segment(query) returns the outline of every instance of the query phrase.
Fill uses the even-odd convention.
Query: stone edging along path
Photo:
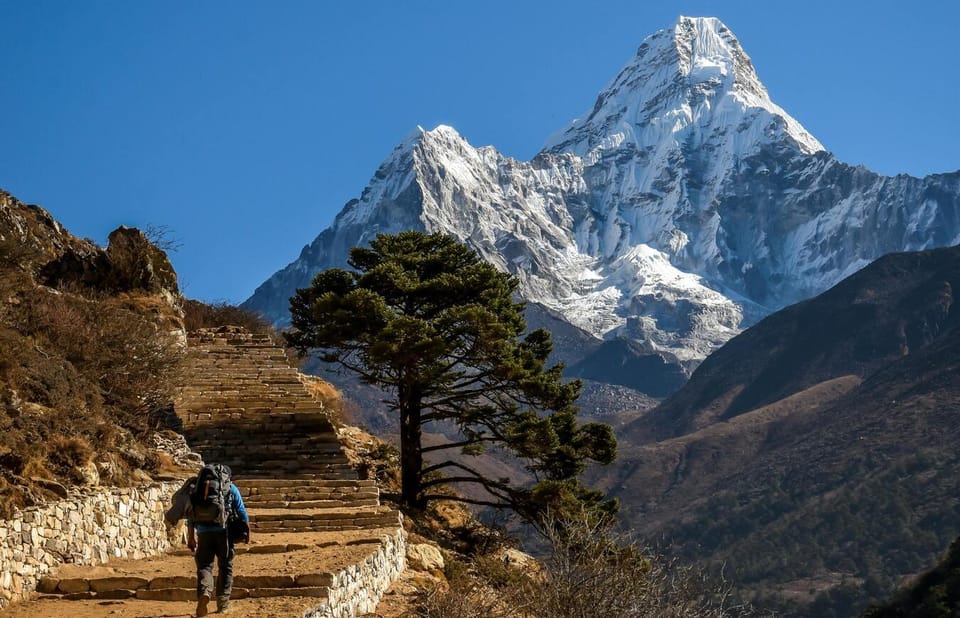
[[[254,335],[233,328],[199,331],[188,336],[188,372],[176,406],[188,443],[208,461],[228,464],[251,516],[251,544],[238,547],[232,616],[305,616],[329,618],[351,618],[374,610],[382,594],[404,568],[406,538],[398,511],[381,505],[375,482],[360,480],[342,452],[337,434],[320,404],[312,399],[281,350],[266,335]],[[143,554],[166,552],[151,559],[112,561],[101,567],[64,566],[39,582],[40,600],[11,606],[9,616],[49,615],[110,616],[190,615],[195,597],[195,568],[189,551],[156,541]],[[156,534],[158,516],[177,483],[145,501],[161,507],[139,526],[147,538]]]
[[[112,488],[69,497],[43,507],[26,509],[11,520],[0,521],[0,608],[29,598],[41,579],[62,563],[98,565],[113,559],[128,558],[136,559],[161,553],[172,548],[163,521],[164,507],[181,482],[156,483],[144,488]]]

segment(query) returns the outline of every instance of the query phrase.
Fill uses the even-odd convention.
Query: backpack
[[[202,468],[197,477],[195,486],[190,496],[190,519],[192,523],[213,524],[225,527],[230,512],[231,502],[229,494],[231,483],[230,477],[231,473],[230,468],[222,464],[208,464]]]

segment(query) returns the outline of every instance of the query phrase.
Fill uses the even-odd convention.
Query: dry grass
[[[252,333],[266,333],[275,335],[272,325],[258,314],[225,302],[204,303],[196,300],[186,300],[184,304],[184,327],[188,332],[206,328],[225,326],[240,326]]]
[[[547,525],[548,555],[538,568],[519,568],[489,557],[476,559],[469,565],[448,569],[449,588],[434,590],[424,594],[416,614],[423,618],[485,617],[496,618],[591,618],[597,616],[616,616],[624,618],[716,618],[749,615],[748,608],[729,606],[727,585],[715,583],[701,572],[668,559],[631,540],[612,534],[606,524],[585,518],[560,525]]]
[[[155,417],[171,400],[183,349],[171,333],[175,320],[174,309],[157,299],[132,296],[93,298],[37,286],[19,291],[0,316],[0,517],[9,517],[15,509],[42,501],[59,487],[102,481],[121,485],[131,481],[137,468],[152,469],[156,456],[139,440],[155,428]]]

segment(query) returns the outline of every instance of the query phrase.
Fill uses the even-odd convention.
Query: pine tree
[[[601,423],[578,424],[574,404],[582,387],[579,381],[563,381],[561,365],[546,366],[553,345],[548,331],[540,329],[525,334],[524,304],[513,299],[519,281],[482,260],[476,253],[447,236],[409,231],[393,235],[379,234],[369,247],[350,250],[349,270],[333,268],[320,273],[291,299],[292,327],[287,340],[302,354],[314,353],[357,374],[364,382],[383,388],[390,396],[388,403],[400,416],[402,504],[421,509],[432,499],[451,497],[437,492],[439,485],[458,483],[483,487],[490,499],[456,498],[462,501],[512,509],[534,524],[548,507],[555,513],[587,507],[611,512],[616,504],[580,483],[579,477],[588,461],[607,464],[616,457],[616,442],[610,427]],[[477,456],[493,445],[505,448],[521,459],[536,481],[522,488],[508,479],[487,478],[463,457],[448,457],[450,449]],[[446,444],[424,446],[421,439],[424,427],[443,422],[457,426],[460,438]],[[443,455],[437,463],[426,464],[424,454]]]

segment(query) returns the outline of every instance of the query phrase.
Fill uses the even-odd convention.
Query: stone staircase
[[[188,365],[176,409],[188,442],[208,462],[229,464],[250,516],[251,544],[237,546],[232,616],[320,616],[351,617],[373,610],[379,597],[403,566],[404,535],[398,510],[381,505],[375,481],[360,480],[344,454],[335,430],[320,404],[311,397],[281,350],[267,337],[229,328],[196,332],[188,338]],[[114,616],[191,615],[196,583],[192,553],[181,547],[153,559],[112,562],[99,567],[65,566],[39,583],[40,600],[15,606],[9,616],[48,615]]]
[[[399,516],[396,510],[380,507],[377,486],[371,481],[360,481],[343,452],[335,430],[320,403],[311,397],[282,351],[267,336],[227,330],[220,332],[207,330],[192,334],[188,341],[190,352],[187,373],[193,377],[181,392],[177,407],[188,443],[208,461],[229,465],[250,513],[252,533],[352,530],[396,525]]]

